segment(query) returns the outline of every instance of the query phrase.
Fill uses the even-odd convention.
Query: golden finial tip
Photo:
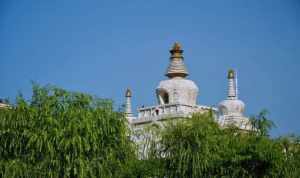
[[[179,42],[175,42],[173,46],[172,50],[176,50],[177,52],[177,50],[181,50],[181,44]]]
[[[132,91],[128,88],[127,88],[125,93],[125,97],[132,97]]]
[[[183,52],[181,44],[179,42],[175,42],[171,50],[170,51],[171,54],[176,54],[181,55]]]
[[[234,79],[235,77],[235,71],[233,69],[229,69],[228,72],[228,79]]]

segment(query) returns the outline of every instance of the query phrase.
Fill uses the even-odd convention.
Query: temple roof
[[[188,76],[188,72],[184,63],[183,50],[182,51],[181,46],[177,41],[173,46],[173,47],[170,51],[171,55],[170,59],[170,63],[167,70],[166,75],[166,76],[170,78],[177,77],[184,77]]]

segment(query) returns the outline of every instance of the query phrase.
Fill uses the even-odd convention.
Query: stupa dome
[[[193,81],[183,78],[177,77],[179,78],[174,78],[166,80],[161,81],[158,86],[156,90],[160,105],[161,104],[175,104],[175,103],[191,105],[196,105],[198,92],[199,90],[197,86]]]
[[[218,108],[221,115],[235,115],[242,116],[245,109],[245,105],[244,102],[238,99],[237,85],[236,74],[234,70],[230,69],[228,72],[227,76],[228,82],[228,92],[227,99],[226,99],[222,101],[218,104]]]
[[[221,101],[218,105],[219,111],[220,111],[222,115],[243,115],[244,109],[245,109],[245,105],[243,101],[239,100],[232,100],[229,99]]]

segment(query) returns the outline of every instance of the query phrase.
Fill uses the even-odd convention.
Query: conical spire
[[[126,102],[125,105],[125,116],[128,120],[130,123],[133,116],[131,105],[131,101],[132,93],[130,89],[128,88],[125,93]]]
[[[228,99],[238,99],[237,96],[236,80],[234,79],[236,79],[235,72],[234,70],[230,69],[228,72],[228,77],[227,75],[228,81]]]
[[[188,76],[188,72],[183,61],[184,61],[184,58],[182,54],[183,54],[183,49],[182,51],[181,46],[177,41],[173,46],[173,47],[170,51],[171,54],[169,67],[168,67],[167,71],[166,76],[170,78],[177,77],[184,77]]]

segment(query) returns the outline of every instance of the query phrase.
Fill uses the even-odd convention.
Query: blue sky
[[[196,82],[201,90],[198,99],[199,104],[215,105],[226,97],[227,82],[226,73],[229,68],[237,69],[239,76],[239,89],[240,97],[246,104],[246,114],[251,115],[257,113],[264,108],[270,111],[270,117],[279,127],[273,130],[274,135],[293,133],[300,134],[299,102],[300,98],[300,2],[296,0],[264,0],[238,1],[234,0],[218,1],[202,1],[198,0],[190,1],[170,1],[158,0],[142,1],[138,0],[118,1],[59,0],[43,1],[31,1],[1,0],[0,5],[0,97],[13,99],[20,90],[28,99],[31,94],[31,79],[41,84],[53,84],[69,90],[87,92],[101,97],[113,99],[118,107],[122,104],[125,89],[130,86],[133,91],[133,101],[134,107],[141,105],[154,105],[156,100],[154,91],[160,80],[165,79],[164,75],[169,59],[169,50],[175,41],[180,41],[185,51],[185,61],[190,73],[190,78]]]

